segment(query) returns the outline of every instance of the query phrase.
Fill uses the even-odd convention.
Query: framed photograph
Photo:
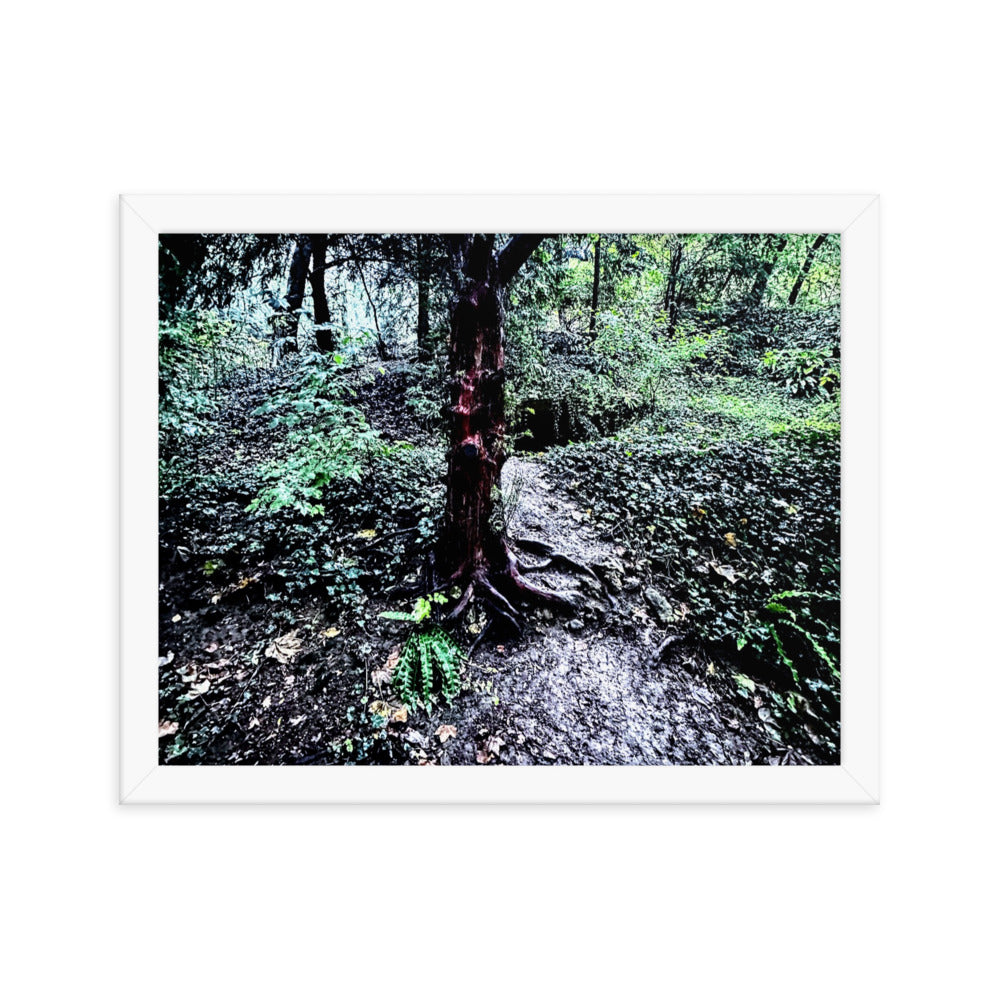
[[[879,802],[879,203],[875,195],[123,195],[121,204],[121,802],[510,803]]]

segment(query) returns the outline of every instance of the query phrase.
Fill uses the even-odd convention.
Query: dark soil
[[[274,588],[266,561],[225,574],[206,576],[200,551],[216,525],[241,518],[247,496],[233,496],[205,517],[184,520],[179,500],[165,506],[161,548],[161,760],[173,764],[728,764],[833,763],[830,749],[806,724],[778,730],[769,710],[770,692],[762,680],[733,684],[734,664],[675,627],[661,628],[643,582],[630,574],[626,550],[602,539],[586,511],[547,478],[541,461],[515,456],[504,467],[505,484],[517,495],[509,530],[525,565],[543,563],[537,543],[547,545],[580,564],[595,567],[603,583],[561,561],[529,575],[534,583],[577,595],[574,613],[525,608],[528,626],[520,636],[505,632],[474,604],[455,637],[474,652],[464,670],[462,691],[452,706],[434,705],[431,712],[405,710],[387,682],[386,666],[410,627],[377,617],[381,611],[402,606],[389,586],[371,587],[363,612],[348,621],[323,597],[305,595],[287,603]],[[217,468],[232,468],[265,451],[266,431],[247,414],[282,377],[280,370],[234,387],[221,423],[231,430],[206,446]],[[388,377],[377,384],[365,408],[376,426],[381,408],[393,437],[427,432],[405,425],[398,387]]]

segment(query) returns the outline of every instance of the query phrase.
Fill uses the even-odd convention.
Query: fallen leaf
[[[387,702],[383,700],[375,700],[370,703],[368,707],[368,711],[373,714],[376,714],[387,718],[392,711],[391,705]]]
[[[274,659],[283,664],[289,663],[301,651],[302,641],[297,636],[297,628],[273,641],[265,648],[265,656]]]
[[[302,715],[297,717],[289,719],[289,724],[294,726],[299,724],[306,719],[306,715]]]
[[[322,636],[329,638],[333,638],[337,636],[342,632],[339,628],[332,627],[322,632]]]
[[[211,597],[211,602],[213,605],[218,604],[221,598],[221,594],[216,594]]]
[[[731,547],[736,548],[738,544],[737,539],[734,532],[727,532],[723,537],[727,544]]]
[[[258,717],[253,717],[249,722],[247,728],[250,729],[260,726],[260,721]]]
[[[272,701],[270,694],[262,701],[262,708],[265,709],[270,708]]]
[[[443,745],[449,739],[457,736],[457,731],[455,726],[449,725],[442,725],[434,732]]]
[[[492,759],[490,754],[484,749],[479,749],[476,754],[476,761],[480,764],[487,764]]]
[[[190,692],[193,695],[198,695],[203,694],[208,691],[211,685],[211,680],[206,679],[201,682],[193,685]]]
[[[171,621],[175,623],[178,622],[182,620],[182,616],[180,614],[176,614],[172,617]]]
[[[178,731],[179,725],[177,721],[165,721],[161,720],[159,724],[159,738],[175,734]]]
[[[356,537],[366,539],[373,539],[376,535],[376,531],[373,529],[365,529],[356,533]]]
[[[210,653],[215,652],[218,648],[218,644],[214,642],[209,645],[210,646],[205,647],[205,652]]]
[[[720,565],[712,560],[708,565],[716,574],[722,577],[732,584],[737,583],[736,573],[732,566],[726,565]]]
[[[477,634],[481,632],[481,626],[475,623],[473,623],[468,626],[468,631],[472,634]]]
[[[499,754],[501,747],[505,745],[505,742],[502,736],[498,735],[494,735],[489,738],[486,745],[489,752],[493,754]]]
[[[408,711],[405,705],[394,712],[390,721],[404,723],[408,721]]]

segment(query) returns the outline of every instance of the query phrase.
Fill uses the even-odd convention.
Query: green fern
[[[429,714],[436,687],[446,703],[450,705],[458,694],[461,686],[460,669],[464,656],[459,646],[440,626],[427,622],[433,603],[442,603],[445,598],[436,594],[429,598],[420,598],[412,613],[382,612],[381,617],[412,622],[415,627],[404,644],[393,673],[393,684],[401,699],[412,709],[420,699]]]

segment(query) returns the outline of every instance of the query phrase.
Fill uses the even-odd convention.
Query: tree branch
[[[514,276],[544,239],[548,238],[555,234],[514,234],[498,255],[500,277],[503,283],[507,284]]]

